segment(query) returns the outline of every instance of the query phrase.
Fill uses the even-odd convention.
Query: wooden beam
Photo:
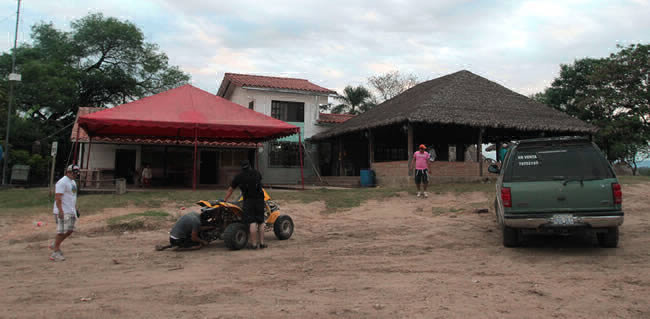
[[[369,152],[369,168],[372,169],[372,164],[374,161],[374,137],[370,128],[368,131],[368,138],[369,144],[368,142]]]
[[[338,138],[338,156],[339,172],[339,176],[344,176],[343,165],[343,143],[342,138],[340,135]]]
[[[412,161],[412,157],[414,153],[414,129],[411,123],[408,123],[408,142],[407,146],[408,156],[408,164],[407,166],[409,167],[408,174],[411,177],[413,173],[413,169],[414,168],[410,167]]]
[[[479,166],[479,176],[483,177],[483,168],[482,157],[482,153],[483,135],[485,130],[484,128],[480,128],[478,136],[477,153],[477,162]]]

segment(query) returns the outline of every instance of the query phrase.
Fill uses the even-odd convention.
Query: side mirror
[[[500,170],[498,166],[493,164],[488,167],[488,172],[495,174],[499,174],[500,172]]]

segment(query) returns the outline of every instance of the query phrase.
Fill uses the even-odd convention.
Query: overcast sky
[[[147,41],[157,43],[169,57],[171,62],[190,74],[194,85],[215,94],[225,72],[230,72],[305,78],[316,84],[339,91],[347,85],[365,84],[369,76],[393,70],[416,74],[422,81],[465,69],[487,78],[525,95],[541,91],[557,76],[560,64],[573,62],[576,58],[605,56],[615,51],[617,44],[650,43],[650,0],[586,1],[582,0],[510,1],[428,0],[424,1],[378,0],[281,1],[127,0],[23,0],[18,42],[30,42],[30,27],[39,21],[52,22],[60,29],[68,30],[72,21],[93,12],[128,20],[136,24],[145,34]],[[0,4],[0,49],[5,52],[12,46],[17,0],[3,0]]]

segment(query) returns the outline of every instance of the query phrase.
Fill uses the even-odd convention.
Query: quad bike
[[[244,248],[248,241],[249,231],[249,227],[243,223],[243,197],[240,196],[238,201],[232,202],[226,202],[222,200],[207,201],[203,200],[196,203],[197,205],[201,206],[202,226],[211,226],[215,228],[208,230],[204,230],[199,233],[199,237],[203,240],[210,242],[219,239],[223,239],[227,247],[233,250],[238,250]],[[279,240],[285,240],[291,238],[294,228],[294,224],[290,216],[281,214],[279,206],[273,201],[264,189],[265,210],[264,218],[265,222],[264,230],[269,231],[272,229]]]

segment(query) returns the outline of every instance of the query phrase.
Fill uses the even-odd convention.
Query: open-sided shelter
[[[360,169],[371,168],[375,170],[379,184],[404,184],[410,181],[408,163],[417,146],[423,144],[435,150],[437,156],[430,173],[434,178],[458,180],[476,179],[483,177],[486,163],[481,155],[482,144],[517,140],[530,137],[565,135],[590,135],[596,131],[595,127],[513,91],[496,83],[465,70],[421,83],[372,109],[311,138],[320,143],[329,143],[335,151],[332,161],[338,176],[359,174]]]

